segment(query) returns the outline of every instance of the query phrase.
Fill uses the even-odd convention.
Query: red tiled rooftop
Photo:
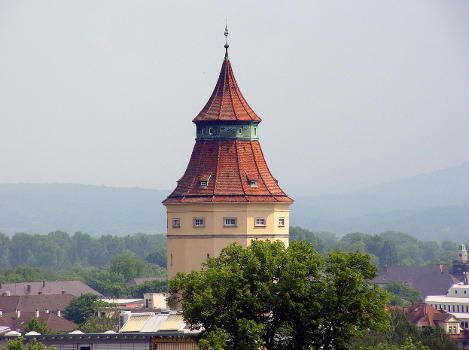
[[[250,107],[244,98],[236,82],[228,56],[226,53],[222,66],[216,86],[209,100],[201,111],[193,120],[193,122],[229,121],[237,121],[248,122],[253,121],[260,122],[261,120]]]
[[[187,168],[183,176],[179,181],[176,188],[163,203],[188,202],[294,202],[282,190],[272,175],[265,161],[259,141],[225,140],[204,141],[199,139],[195,145]],[[207,187],[200,187],[200,181],[201,177],[209,179]],[[249,180],[257,181],[257,187],[251,187]]]

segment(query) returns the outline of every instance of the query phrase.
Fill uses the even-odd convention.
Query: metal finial
[[[224,46],[226,50],[228,49],[229,45],[227,39],[229,34],[227,24],[226,24],[224,33],[225,39],[225,44]]]

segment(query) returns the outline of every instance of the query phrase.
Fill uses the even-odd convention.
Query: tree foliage
[[[107,305],[107,303],[102,302],[97,295],[89,293],[80,296],[72,299],[69,305],[65,308],[63,317],[78,324],[85,323],[86,319],[97,314],[98,308]]]
[[[35,331],[41,334],[47,334],[51,333],[51,331],[48,327],[47,322],[43,319],[40,323],[37,318],[34,317],[29,320],[28,324],[24,327],[24,332],[27,333],[31,331]]]
[[[387,292],[366,282],[376,276],[376,268],[370,261],[369,255],[356,252],[331,252],[326,258],[317,253],[312,244],[304,241],[294,242],[287,248],[280,242],[255,241],[245,250],[235,243],[222,250],[219,257],[208,259],[200,272],[180,273],[170,284],[171,300],[173,304],[181,303],[184,317],[194,329],[202,326],[200,345],[206,349],[258,349],[263,346],[266,350],[286,349],[345,349],[348,342],[352,337],[361,335],[367,329],[383,330],[387,327],[388,316],[385,310]]]
[[[41,343],[34,338],[27,343],[27,350],[56,350],[56,348],[52,346],[47,348],[44,344]],[[25,338],[19,337],[16,339],[12,339],[8,340],[8,350],[25,350],[24,343],[23,345],[24,339]]]
[[[456,350],[457,346],[449,337],[441,327],[428,327],[418,328],[409,321],[407,314],[398,308],[391,308],[390,312],[390,326],[386,332],[369,330],[364,337],[357,337],[353,339],[348,350],[383,350],[387,349],[396,350],[404,349],[409,350],[433,350],[435,349]]]
[[[391,305],[399,305],[403,306],[405,305],[409,305],[413,302],[422,302],[422,296],[420,292],[411,288],[407,285],[403,283],[396,282],[390,281],[384,288],[389,292],[397,296],[394,301]]]
[[[381,270],[385,265],[390,266],[396,265],[407,266],[436,265],[434,264],[450,264],[456,257],[457,246],[455,242],[443,241],[440,245],[436,242],[430,241],[419,241],[413,237],[404,233],[389,231],[374,235],[356,232],[347,234],[339,239],[336,234],[327,232],[312,232],[302,228],[301,227],[290,227],[290,240],[306,240],[313,243],[319,253],[324,254],[335,250],[348,251],[354,251],[358,249],[371,255],[372,261],[378,265]]]

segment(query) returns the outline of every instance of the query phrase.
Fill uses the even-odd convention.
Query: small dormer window
[[[211,127],[208,128],[208,133],[209,135],[213,135],[214,133],[214,129]]]
[[[256,180],[248,180],[250,186],[254,188],[257,188],[258,186],[258,181]]]
[[[211,176],[210,174],[205,174],[199,177],[199,186],[203,188],[209,187],[208,186],[208,184],[210,180]]]

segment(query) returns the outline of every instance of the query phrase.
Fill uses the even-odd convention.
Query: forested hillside
[[[290,224],[316,231],[331,231],[341,235],[356,231],[373,234],[389,230],[409,233],[419,239],[440,241],[447,239],[458,241],[466,239],[469,229],[469,162],[458,166],[344,194],[313,196],[297,196],[290,194],[296,201],[291,207]],[[122,188],[73,184],[0,184],[0,232],[10,235],[20,232],[38,233],[43,234],[57,230],[69,232],[86,232],[94,236],[109,234],[121,236],[138,232],[155,233],[166,233],[165,207],[160,203],[170,191]]]

